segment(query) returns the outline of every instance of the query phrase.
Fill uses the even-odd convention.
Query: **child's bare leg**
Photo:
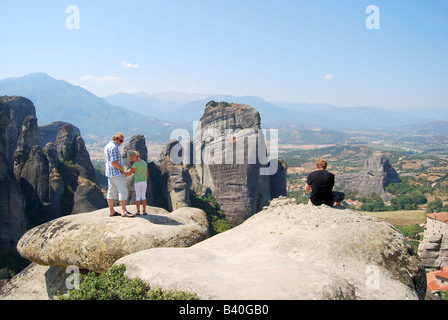
[[[143,214],[146,214],[146,207],[147,201],[146,200],[142,200],[143,212]]]
[[[136,201],[137,213],[138,214],[140,214],[140,201]]]

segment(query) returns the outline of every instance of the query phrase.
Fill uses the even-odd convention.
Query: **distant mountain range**
[[[143,115],[131,110],[118,106],[113,105],[78,86],[74,86],[63,80],[57,80],[44,73],[35,73],[25,76],[0,80],[0,95],[19,95],[29,99],[35,104],[38,121],[40,126],[56,121],[64,121],[72,124],[79,128],[83,137],[87,141],[111,136],[119,130],[129,137],[138,133],[145,134],[145,137],[150,138],[154,141],[166,141],[174,128],[179,126],[178,124],[170,123],[148,116]]]
[[[433,115],[440,119],[440,109],[430,110],[414,110],[410,113],[405,110],[388,110],[372,107],[337,107],[332,105],[285,102],[269,102],[259,97],[250,96],[214,95],[193,101],[185,102],[167,102],[150,95],[142,93],[133,94],[120,93],[103,98],[112,104],[119,105],[146,115],[178,122],[198,120],[201,116],[207,102],[211,100],[241,103],[250,105],[260,112],[263,127],[270,128],[274,127],[278,128],[294,124],[304,129],[319,127],[334,130],[350,131],[363,130],[377,130],[414,124],[424,120],[431,119]],[[448,109],[443,111],[442,117],[448,119]]]
[[[291,102],[269,102],[259,97],[249,96],[214,95],[208,96],[197,94],[166,92],[150,95],[144,92],[132,94],[119,93],[103,98],[98,97],[86,90],[62,80],[57,80],[44,73],[35,73],[25,76],[0,80],[0,95],[20,95],[28,98],[35,104],[39,125],[44,125],[54,121],[65,121],[77,126],[88,144],[90,139],[109,136],[119,130],[129,137],[137,133],[144,134],[147,141],[167,141],[173,129],[181,127],[192,129],[192,121],[199,120],[203,113],[206,104],[211,100],[247,104],[260,112],[262,128],[277,128],[286,135],[299,130],[323,133],[325,137],[341,132],[365,131],[380,132],[439,134],[446,134],[448,121],[437,123],[437,121],[448,119],[448,109],[401,109],[389,110],[373,107],[340,107],[324,104],[315,104]],[[338,139],[343,140],[347,134],[342,134]],[[432,130],[425,130],[430,122]]]

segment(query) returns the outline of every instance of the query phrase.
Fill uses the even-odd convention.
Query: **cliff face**
[[[14,171],[14,175],[26,200],[26,218],[22,220],[31,227],[70,213],[87,212],[105,207],[106,203],[96,182],[94,170],[83,140],[79,134],[79,129],[69,124],[60,122],[46,126],[43,131],[39,130],[35,109],[31,101],[22,97],[2,97],[0,100],[8,107],[8,111],[4,111],[9,120],[3,135],[5,156],[9,155],[8,167]],[[56,136],[53,132],[57,130]]]
[[[0,99],[0,246],[5,248],[14,247],[17,242],[27,229],[25,217],[25,200],[18,183],[15,178],[12,168],[12,164],[8,159],[9,142],[7,138],[8,136],[10,120],[10,107]]]
[[[104,208],[107,204],[96,181],[94,169],[83,139],[77,132],[79,130],[70,124],[64,124],[58,131],[55,143],[59,158],[63,163],[61,164],[70,167],[76,178],[71,185],[71,190],[64,192],[73,202],[72,214],[88,212]],[[74,191],[73,195],[70,194]]]
[[[196,170],[199,182],[204,187],[210,189],[222,209],[226,214],[227,219],[232,226],[238,225],[267,205],[272,198],[271,191],[277,196],[282,194],[286,195],[286,188],[271,186],[271,183],[283,183],[282,173],[275,177],[260,174],[262,169],[269,165],[261,162],[267,151],[263,133],[260,127],[260,115],[256,110],[249,106],[241,104],[231,104],[224,102],[219,103],[212,101],[207,104],[195,137],[194,146]]]
[[[192,185],[192,178],[186,166],[179,164],[175,165],[170,157],[171,152],[173,147],[177,145],[179,141],[173,140],[166,144],[163,151],[161,153],[159,163],[160,161],[159,167],[161,171],[161,178],[162,190],[164,191],[165,197],[168,201],[168,207],[170,211],[172,211],[182,207],[191,207],[190,195],[189,192]]]
[[[335,187],[344,191],[358,191],[358,196],[362,197],[364,196],[368,196],[373,193],[379,195],[384,201],[391,200],[391,197],[385,191],[385,187],[391,183],[399,183],[400,181],[397,173],[394,168],[390,165],[389,160],[385,155],[377,154],[372,154],[365,162],[363,170],[361,172],[353,174],[347,174],[336,176],[335,181]]]
[[[2,96],[0,100],[9,107],[9,124],[7,128],[7,148],[6,152],[7,158],[12,166],[13,160],[13,155],[17,147],[18,139],[22,131],[22,125],[26,117],[31,116],[36,116],[35,108],[32,102],[28,99],[21,97],[14,96],[12,97],[6,96]]]

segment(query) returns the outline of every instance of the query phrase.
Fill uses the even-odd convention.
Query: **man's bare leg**
[[[113,216],[115,213],[114,204],[113,206],[114,202],[114,199],[107,199],[108,206],[110,211],[110,216]]]
[[[127,213],[126,202],[127,201],[120,201],[120,203],[122,211],[123,214]]]

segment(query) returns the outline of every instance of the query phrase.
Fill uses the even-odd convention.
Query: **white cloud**
[[[201,88],[195,87],[194,86],[189,88],[188,87],[187,92],[192,93],[201,93],[203,90]]]
[[[326,80],[330,80],[334,78],[334,76],[330,74],[328,74],[323,78]]]
[[[122,82],[123,81],[119,78],[115,76],[109,76],[111,75],[102,76],[86,75],[81,78],[82,81],[92,83],[98,86],[108,85],[114,83]]]
[[[175,86],[171,86],[171,87],[166,88],[161,91],[163,92],[174,92],[178,90]]]
[[[125,68],[129,69],[129,68],[133,69],[141,67],[137,64],[133,64],[125,61],[121,61],[122,67]]]

